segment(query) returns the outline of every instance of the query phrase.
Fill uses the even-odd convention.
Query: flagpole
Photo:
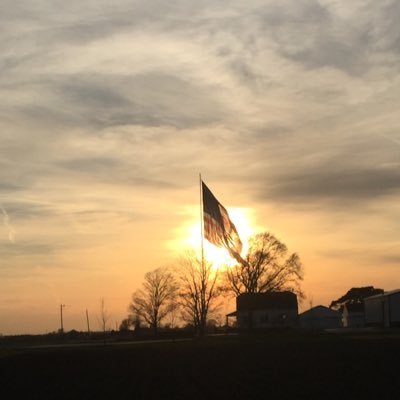
[[[201,261],[202,271],[204,268],[204,224],[203,205],[203,199],[202,186],[202,182],[201,173],[199,173],[200,196],[200,219],[201,239]]]

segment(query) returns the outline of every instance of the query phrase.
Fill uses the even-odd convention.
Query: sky
[[[0,334],[47,333],[59,329],[59,304],[64,304],[64,329],[86,329],[85,309],[89,310],[92,327],[97,330],[100,298],[104,297],[112,328],[125,317],[132,292],[140,286],[145,273],[160,266],[173,264],[186,245],[187,233],[199,219],[199,172],[224,207],[244,213],[254,231],[269,230],[285,243],[291,252],[298,252],[304,265],[303,290],[308,297],[302,306],[327,305],[352,287],[372,285],[387,290],[400,288],[400,242],[399,238],[400,142],[400,2],[388,0],[209,0],[21,1],[1,0],[0,11]]]

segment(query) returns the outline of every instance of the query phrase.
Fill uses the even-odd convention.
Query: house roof
[[[237,306],[237,311],[250,310],[280,309],[293,309],[297,310],[297,297],[294,293],[287,291],[281,292],[257,293],[245,293],[238,296],[236,300]]]
[[[326,318],[340,318],[340,313],[327,307],[320,305],[319,305],[310,309],[303,312],[303,313],[299,314],[299,317],[305,319]]]
[[[374,299],[378,298],[385,297],[393,295],[400,293],[400,289],[398,289],[394,290],[385,292],[382,294],[380,294],[368,297],[364,300]]]
[[[237,316],[237,312],[236,311],[232,311],[234,312],[231,312],[227,314],[226,313],[226,317],[236,317]]]

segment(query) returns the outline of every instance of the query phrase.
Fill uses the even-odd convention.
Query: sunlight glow
[[[242,255],[243,257],[245,255],[248,249],[248,238],[256,232],[251,221],[252,210],[245,208],[228,208],[228,211],[230,218],[236,227],[240,238],[243,244]],[[170,244],[175,248],[193,248],[200,256],[201,248],[201,233],[200,222],[197,217],[197,221],[193,220],[178,231],[178,239]],[[204,241],[204,246],[205,258],[212,262],[215,268],[219,268],[223,266],[233,266],[236,262],[229,254],[225,248],[219,248],[205,240]]]

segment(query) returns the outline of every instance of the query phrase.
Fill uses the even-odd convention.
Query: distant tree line
[[[207,323],[216,313],[224,296],[246,293],[261,293],[286,290],[294,292],[301,297],[304,297],[299,284],[303,279],[303,266],[298,255],[294,253],[289,253],[285,244],[267,231],[253,236],[250,240],[248,252],[242,262],[232,267],[221,267],[214,268],[211,262],[199,259],[194,251],[188,251],[180,258],[174,267],[162,267],[146,273],[141,287],[133,293],[129,307],[129,316],[121,322],[120,330],[126,330],[132,327],[138,328],[144,325],[150,327],[155,335],[168,316],[174,316],[178,313],[182,321],[192,326],[200,336],[206,333]]]

